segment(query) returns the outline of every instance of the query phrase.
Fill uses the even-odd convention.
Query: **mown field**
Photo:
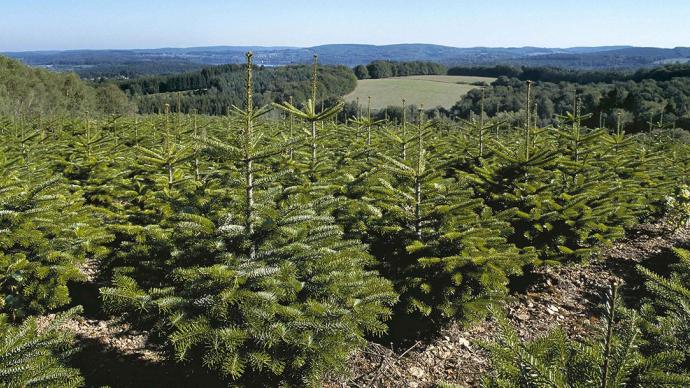
[[[359,80],[356,89],[345,97],[346,102],[355,101],[359,98],[362,104],[366,103],[368,97],[372,96],[372,109],[380,109],[390,106],[397,106],[401,104],[401,98],[405,98],[408,104],[417,105],[423,105],[430,108],[440,106],[449,108],[469,91],[478,87],[472,83],[481,82],[492,83],[496,78],[465,76],[426,75],[418,76],[396,77],[392,78]]]

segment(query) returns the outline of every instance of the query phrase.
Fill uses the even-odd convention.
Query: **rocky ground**
[[[636,284],[635,264],[666,254],[671,246],[690,243],[690,230],[672,231],[660,224],[644,224],[632,231],[628,236],[588,265],[575,265],[538,269],[513,285],[515,290],[506,307],[506,314],[522,338],[532,338],[540,335],[557,325],[562,325],[571,336],[583,338],[589,334],[598,318],[597,310],[605,291],[613,278],[624,283]],[[469,387],[478,385],[480,377],[489,367],[487,355],[477,343],[481,341],[490,341],[495,335],[495,324],[488,320],[467,327],[457,323],[444,328],[434,339],[416,342],[403,346],[393,344],[386,346],[372,342],[362,351],[353,356],[350,363],[350,377],[329,382],[328,387],[429,387],[438,382],[442,381]],[[88,279],[81,300],[77,292],[76,302],[86,307],[84,316],[70,320],[66,327],[75,331],[83,348],[74,365],[93,373],[86,377],[88,385],[135,386],[221,386],[220,382],[196,368],[182,368],[168,360],[163,349],[150,341],[147,333],[135,330],[130,326],[115,319],[104,317],[95,306],[90,309],[87,305],[97,305],[97,301],[87,299],[97,295],[99,285],[92,265],[86,265],[84,272]]]
[[[75,332],[81,341],[86,342],[91,341],[99,343],[105,351],[114,351],[127,356],[133,356],[147,362],[159,362],[164,359],[161,349],[156,346],[151,346],[148,340],[148,334],[131,328],[129,324],[121,322],[116,319],[108,319],[101,314],[97,298],[99,283],[97,277],[97,263],[89,261],[79,269],[85,277],[85,282],[72,287],[73,304],[81,304],[85,309],[85,314],[66,321],[65,328]],[[49,314],[42,319],[49,320],[53,319],[54,314]]]

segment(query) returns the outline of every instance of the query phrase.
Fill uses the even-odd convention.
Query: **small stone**
[[[425,374],[425,372],[420,368],[416,366],[412,366],[414,367],[409,368],[408,372],[413,376],[417,378],[422,378]]]
[[[457,343],[458,341],[459,346],[468,349],[470,349],[470,342],[466,339],[461,337],[460,339],[459,337]]]

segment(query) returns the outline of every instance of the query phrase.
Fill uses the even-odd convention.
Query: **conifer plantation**
[[[47,116],[27,110],[0,113],[0,209],[0,387],[74,387],[94,385],[94,373],[78,362],[81,334],[68,323],[97,316],[147,334],[146,347],[154,348],[165,362],[181,370],[203,370],[224,386],[376,386],[375,380],[390,367],[381,364],[370,380],[353,377],[352,361],[376,346],[408,350],[435,339],[448,326],[474,327],[489,324],[498,329],[491,339],[467,345],[482,349],[490,366],[477,381],[488,387],[690,387],[690,247],[679,244],[665,260],[628,265],[626,282],[616,279],[606,284],[592,313],[590,336],[576,338],[564,327],[526,337],[512,326],[508,304],[527,293],[521,285],[541,273],[567,268],[588,268],[643,224],[663,224],[676,231],[685,229],[690,219],[688,180],[690,145],[668,131],[629,135],[621,119],[613,129],[587,127],[591,117],[575,94],[569,113],[553,117],[553,124],[540,127],[534,99],[536,85],[525,81],[525,104],[516,125],[485,114],[483,99],[480,114],[455,122],[406,105],[394,119],[380,119],[365,105],[352,117],[343,114],[344,102],[323,98],[322,79],[334,70],[320,66],[316,55],[309,70],[309,92],[271,104],[255,94],[256,70],[251,52],[241,70],[244,93],[240,104],[227,106],[223,115],[207,116],[185,109],[173,98],[150,115],[128,115],[124,111],[61,109]],[[456,381],[430,380],[426,386],[455,386]]]

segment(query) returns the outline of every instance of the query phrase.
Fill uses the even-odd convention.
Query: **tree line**
[[[569,82],[582,84],[623,81],[640,81],[648,79],[659,81],[667,81],[679,77],[690,77],[690,64],[672,64],[650,68],[642,68],[635,71],[613,70],[579,70],[555,67],[532,67],[507,65],[485,66],[461,66],[448,69],[448,75],[469,76],[499,77],[503,76],[525,80],[549,82]]]
[[[359,65],[354,68],[354,72],[357,79],[378,79],[402,76],[421,75],[445,75],[448,69],[442,64],[426,61],[397,62],[384,60],[378,60],[372,62],[367,65]]]
[[[549,82],[536,82],[531,86],[534,99],[530,109],[541,125],[557,124],[558,116],[573,110],[576,105],[584,112],[591,112],[589,116],[583,119],[583,124],[592,127],[602,127],[615,128],[619,119],[628,131],[638,132],[653,129],[673,126],[690,130],[690,78],[676,78],[668,81],[657,81],[653,79],[646,79],[638,82],[630,80],[604,83],[577,84],[566,82],[557,83]],[[450,109],[441,111],[452,118],[468,118],[473,115],[479,115],[483,109],[484,113],[489,116],[504,115],[506,120],[522,120],[525,116],[525,108],[527,83],[517,78],[500,77],[482,92],[481,88],[472,90]]]
[[[147,77],[139,79],[120,82],[120,88],[133,98],[137,105],[140,113],[152,113],[161,112],[166,103],[176,110],[215,115],[227,113],[228,108],[234,105],[238,106],[243,102],[244,71],[242,65],[223,65],[206,68],[200,71],[168,76]],[[298,101],[304,101],[310,96],[310,66],[298,65],[279,67],[257,67],[254,77],[253,99],[256,104],[263,105],[281,101],[287,101],[291,98]],[[354,90],[357,81],[351,69],[344,66],[322,66],[318,72],[319,82],[318,101],[347,94]]]

